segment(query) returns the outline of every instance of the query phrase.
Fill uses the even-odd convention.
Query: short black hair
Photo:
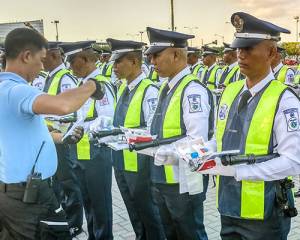
[[[17,58],[20,53],[25,50],[29,50],[35,52],[41,50],[45,47],[47,50],[48,45],[47,41],[40,33],[35,30],[27,28],[16,28],[8,33],[5,40],[4,45],[7,60],[8,59],[13,59]]]

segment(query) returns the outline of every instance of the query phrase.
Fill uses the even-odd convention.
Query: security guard
[[[216,56],[218,55],[218,51],[214,49],[204,45],[202,54],[203,58],[203,64],[206,66],[202,74],[200,81],[204,84],[211,90],[215,89],[218,85],[218,81],[221,75],[222,71],[221,67],[217,65],[216,60]]]
[[[54,178],[54,189],[58,200],[62,205],[66,213],[69,224],[72,234],[74,237],[82,232],[83,216],[83,209],[80,189],[79,188],[77,178],[72,168],[73,165],[70,153],[70,146],[67,144],[56,144],[56,148],[58,157],[58,168]],[[77,80],[70,72],[66,67],[62,60],[61,51],[59,47],[60,42],[48,42],[48,47],[45,59],[43,60],[44,70],[48,72],[43,91],[51,95],[56,95],[74,88],[76,88]],[[69,124],[62,124],[55,122],[48,122],[46,123],[63,133],[67,131]]]
[[[287,239],[290,228],[291,219],[296,213],[293,207],[292,191],[286,184],[287,180],[280,180],[300,173],[300,153],[298,145],[300,138],[300,124],[299,120],[300,102],[293,92],[287,86],[276,80],[271,69],[271,59],[277,55],[277,46],[276,42],[280,40],[280,33],[290,33],[290,31],[242,12],[232,14],[231,21],[236,29],[235,38],[231,46],[237,49],[240,71],[246,76],[246,80],[234,82],[226,87],[221,98],[217,121],[216,140],[208,143],[212,151],[222,151],[239,149],[241,155],[247,154],[260,155],[271,155],[270,159],[264,162],[248,165],[225,166],[220,165],[203,173],[220,174],[217,182],[218,208],[221,215],[221,236],[222,240],[243,239],[253,239],[262,240],[266,239],[283,240]],[[275,158],[272,154],[277,153]]]
[[[224,55],[223,56],[223,60],[226,65],[223,70],[219,80],[218,87],[219,88],[223,88],[227,86],[230,83],[237,81],[241,79],[240,71],[237,60],[237,54],[236,49],[231,48],[229,44],[225,43],[223,43],[224,47],[224,52],[223,50]]]
[[[291,85],[294,83],[294,79],[295,75],[294,71],[290,68],[282,63],[285,53],[285,49],[281,47],[277,46],[277,52],[276,56],[272,59],[271,65],[275,78],[281,82],[286,84]]]
[[[113,66],[114,62],[110,60],[111,56],[111,49],[103,48],[102,50],[101,59],[102,63],[103,63],[100,69],[100,74],[108,78],[111,82],[114,87],[115,92],[116,92],[118,87],[119,87],[120,82],[118,78],[116,76],[113,70]]]
[[[115,127],[123,126],[129,128],[142,128],[150,126],[151,122],[157,103],[158,90],[154,85],[151,80],[147,79],[141,68],[142,60],[142,49],[143,43],[131,41],[123,41],[109,38],[107,41],[112,50],[112,55],[111,60],[114,61],[114,70],[118,78],[125,79],[118,91],[118,100],[115,111],[116,112],[113,123]],[[148,156],[129,152],[129,150],[113,151],[113,155],[115,174],[116,180],[127,209],[130,219],[132,225],[136,235],[136,239],[164,239],[163,229],[162,228],[157,206],[153,203],[150,178],[150,161]]]
[[[103,96],[103,87],[101,83],[91,80],[80,87],[55,96],[46,94],[27,84],[34,80],[43,67],[42,59],[46,57],[47,42],[45,38],[36,31],[26,28],[17,28],[8,33],[5,40],[5,48],[7,64],[5,72],[0,74],[0,109],[0,147],[1,151],[0,160],[0,233],[0,239],[61,240],[71,239],[64,212],[58,204],[51,185],[51,178],[56,171],[57,163],[56,150],[52,139],[41,115],[46,114],[65,115],[75,111],[91,96],[100,100]]]
[[[187,63],[190,65],[191,73],[198,77],[200,80],[201,78],[202,72],[204,71],[204,67],[202,63],[200,62],[199,61],[199,57],[200,49],[192,47],[188,47],[188,56]]]
[[[203,136],[206,140],[212,127],[209,123],[209,119],[213,115],[212,100],[211,92],[201,83],[197,77],[190,73],[190,69],[187,65],[187,40],[195,36],[169,31],[156,29],[148,27],[147,31],[150,43],[150,47],[145,54],[151,54],[151,62],[160,76],[169,78],[161,86],[158,104],[151,126],[151,135],[158,135],[158,139],[169,138],[178,136],[189,137],[193,138]],[[196,180],[198,189],[196,194],[192,195],[192,190],[186,185],[190,184],[180,180],[186,176],[181,174],[178,165],[155,166],[163,164],[166,156],[165,152],[158,149],[154,162],[151,162],[151,176],[154,187],[154,198],[158,205],[165,232],[167,239],[207,239],[207,237],[203,223],[203,204],[208,183],[208,178],[203,179],[203,187],[201,183],[202,178]]]
[[[99,147],[90,142],[87,133],[91,125],[96,121],[97,117],[106,116],[112,119],[114,114],[114,107],[115,97],[113,89],[108,79],[100,74],[100,70],[95,66],[96,58],[92,48],[93,41],[84,41],[61,45],[70,63],[71,68],[75,76],[82,79],[80,84],[84,83],[90,79],[95,79],[105,85],[105,95],[101,100],[97,101],[90,99],[85,103],[81,110],[77,112],[79,118],[85,119],[84,126],[85,134],[81,141],[77,144],[75,151],[77,162],[77,166],[75,172],[79,180],[85,211],[89,236],[89,239],[102,240],[106,240],[113,239],[112,230],[112,198],[111,194],[112,174],[112,169],[111,150],[107,147],[103,146]]]

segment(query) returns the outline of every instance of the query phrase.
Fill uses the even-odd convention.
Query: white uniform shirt
[[[144,115],[144,118],[147,124],[147,128],[151,126],[152,119],[155,112],[157,106],[158,96],[158,90],[156,87],[152,86],[151,86],[147,88],[142,106],[143,111]],[[139,76],[128,85],[129,91],[132,91],[142,80],[146,78],[146,77],[145,73],[142,72]]]
[[[293,84],[294,82],[295,73],[294,72],[292,69],[288,68],[287,72],[285,76],[285,82],[283,83],[289,84]],[[279,72],[284,65],[281,63],[279,63],[273,70],[275,76],[278,72]]]
[[[208,125],[210,109],[209,101],[208,97],[207,90],[199,84],[192,82],[185,88],[182,104],[183,114],[183,118],[184,124],[186,128],[186,133],[187,137],[196,138],[204,137],[202,138],[207,142],[208,129]],[[180,193],[188,192],[191,194],[200,193],[203,189],[202,176],[195,172],[190,172],[189,168],[186,163],[180,160],[179,162],[179,166],[173,166],[175,174],[178,173],[178,177],[180,186]],[[170,89],[169,92],[174,88],[177,83],[185,76],[191,73],[189,67],[186,67],[173,78],[169,80],[168,84]]]
[[[236,172],[235,178],[239,181],[242,180],[260,180],[269,181],[282,179],[288,176],[294,176],[300,174],[300,150],[299,146],[300,142],[300,125],[299,121],[300,103],[293,93],[286,91],[283,95],[280,101],[277,113],[276,112],[273,130],[273,140],[274,152],[277,152],[281,156],[268,161],[251,165],[239,165],[235,166]],[[274,79],[274,75],[271,71],[268,76],[249,90],[253,96],[267,85],[270,81]],[[213,140],[207,145],[216,150],[216,141]],[[248,89],[245,83],[243,91]]]
[[[46,76],[44,76],[41,74],[38,75],[38,77],[36,77],[33,81],[31,85],[36,88],[40,90],[41,91],[43,91],[45,84],[45,82],[48,74],[48,72]]]
[[[141,68],[142,72],[146,75],[144,76],[148,76],[150,72],[150,70],[148,66],[144,61],[141,66]]]
[[[99,117],[103,116],[112,118],[113,120],[114,112],[114,97],[111,92],[108,88],[109,87],[105,86],[105,93],[104,97],[100,100],[96,100],[96,104],[95,106],[97,113]],[[79,110],[77,115],[81,118],[86,118],[88,112],[93,101],[93,99],[89,98],[85,103]],[[84,84],[88,79],[93,78],[100,74],[100,71],[97,67],[96,69],[83,79],[81,80]],[[83,127],[84,127],[85,132],[88,131],[90,126],[95,120],[87,122],[85,122]]]

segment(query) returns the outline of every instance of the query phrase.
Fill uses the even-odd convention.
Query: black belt
[[[20,191],[24,191],[26,186],[26,182],[21,182],[19,183],[14,183],[8,184],[4,183],[0,183],[0,192],[4,192],[2,193],[9,192]],[[44,179],[41,183],[46,186],[51,187],[52,180],[51,179],[51,178],[46,178],[48,179]],[[45,184],[46,183],[48,184]]]

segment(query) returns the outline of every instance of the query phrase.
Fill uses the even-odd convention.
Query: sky
[[[144,32],[142,35],[143,42],[147,42],[147,35],[145,32],[146,27],[149,26],[164,29],[169,29],[171,24],[170,9],[170,0],[86,0],[82,1],[76,0],[28,0],[24,1],[20,0],[0,0],[1,8],[0,23],[43,19],[44,23],[45,35],[48,40],[55,40],[55,25],[50,21],[59,20],[58,28],[60,41],[94,40],[99,41],[105,41],[106,38],[127,39],[136,40],[140,41],[141,37],[140,31]],[[265,20],[270,21],[275,24],[290,30],[291,34],[282,34],[282,41],[296,41],[296,22],[293,16],[300,16],[300,0],[182,0],[174,0],[175,25],[178,32],[193,34],[197,37],[190,42],[190,45],[197,46],[211,42],[217,39],[220,44],[224,40],[229,43],[233,40],[234,29],[230,23],[230,18],[233,12],[243,11]]]

